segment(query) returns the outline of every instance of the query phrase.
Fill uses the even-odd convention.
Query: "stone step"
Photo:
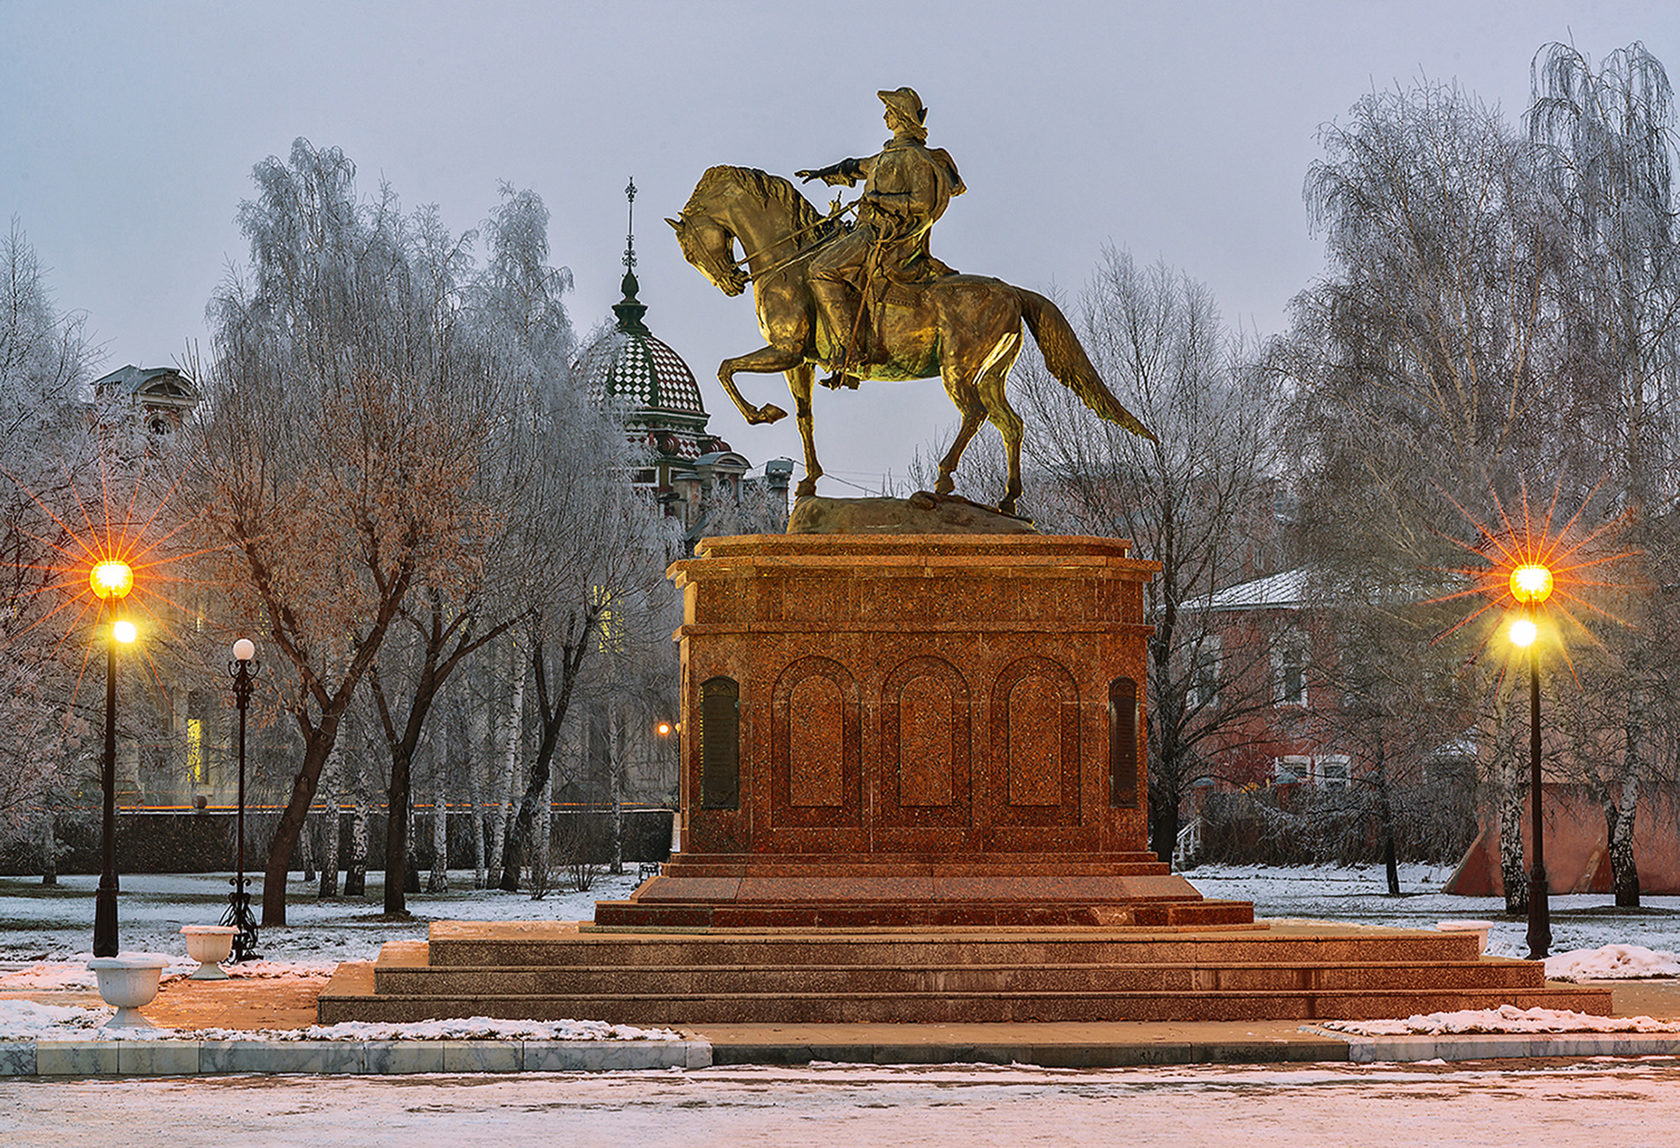
[[[871,877],[905,875],[952,878],[1039,875],[1049,870],[1061,876],[1166,875],[1170,867],[1148,853],[1084,854],[1048,856],[1037,854],[982,854],[953,857],[945,854],[779,854],[760,856],[733,854],[679,854],[674,855],[660,867],[663,876],[770,877],[790,876],[839,877]]]
[[[432,926],[428,960],[432,967],[675,966],[939,966],[1081,964],[1105,966],[1167,964],[1200,965],[1247,963],[1279,965],[1473,961],[1480,955],[1474,934],[1401,931],[1373,934],[1291,935],[1272,932],[1044,931],[935,933],[888,931],[815,935],[799,933],[711,934],[544,931],[538,923],[496,924],[438,922]]]
[[[1093,1021],[1188,1021],[1294,1019],[1370,1019],[1439,1011],[1492,1008],[1503,1004],[1608,1014],[1611,1004],[1608,989],[1548,985],[1542,989],[1474,988],[1426,990],[1310,990],[1237,992],[993,993],[946,992],[825,995],[777,993],[541,995],[489,994],[462,996],[380,995],[371,996],[321,995],[317,1004],[323,1025],[352,1020],[397,1023],[462,1016],[537,1019],[593,1019],[633,1025],[876,1023],[1017,1023]]]
[[[1159,927],[1251,923],[1253,907],[1245,902],[1195,901],[1086,898],[1063,904],[1042,901],[1026,903],[936,900],[921,901],[781,902],[639,901],[597,902],[595,920],[598,925],[632,928],[699,928],[753,930],[769,928],[840,929],[878,927],[1058,927],[1124,925]]]
[[[1172,964],[1143,965],[1031,964],[858,966],[840,965],[607,967],[587,966],[540,968],[463,967],[433,968],[376,966],[376,991],[382,995],[416,996],[541,995],[696,995],[784,993],[810,995],[843,995],[855,993],[985,993],[1242,992],[1308,990],[1426,991],[1467,988],[1539,989],[1545,986],[1544,968],[1536,962],[1486,960],[1466,962],[1271,965],[1254,963],[1210,965]]]

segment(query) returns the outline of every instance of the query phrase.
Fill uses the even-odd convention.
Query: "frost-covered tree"
[[[1603,476],[1607,514],[1624,516],[1621,539],[1644,554],[1644,592],[1622,596],[1628,628],[1607,627],[1602,652],[1607,672],[1590,674],[1595,695],[1576,708],[1579,717],[1594,713],[1611,724],[1582,734],[1594,747],[1580,755],[1576,768],[1603,808],[1617,905],[1639,904],[1639,882],[1632,846],[1638,797],[1654,772],[1659,730],[1680,717],[1680,686],[1657,651],[1668,647],[1680,631],[1680,605],[1655,571],[1670,569],[1680,550],[1671,509],[1680,490],[1680,250],[1673,179],[1676,140],[1672,89],[1664,67],[1640,42],[1613,52],[1596,66],[1573,45],[1549,43],[1535,57],[1528,133],[1538,148],[1543,185],[1557,207],[1568,257],[1557,280],[1558,308],[1564,319],[1562,367],[1582,396],[1572,434],[1584,466]]]
[[[72,756],[85,723],[65,710],[74,692],[74,677],[63,661],[74,647],[64,646],[62,629],[39,624],[58,600],[42,592],[62,578],[52,546],[63,541],[65,529],[48,508],[59,505],[94,453],[83,419],[83,397],[96,358],[81,313],[61,311],[55,304],[40,259],[15,219],[0,243],[0,724],[8,732],[0,742],[0,840],[33,834],[50,825],[50,797],[67,760]]]
[[[1468,641],[1433,641],[1467,611],[1425,604],[1456,587],[1445,572],[1475,564],[1465,549],[1481,542],[1475,523],[1500,527],[1498,505],[1513,505],[1526,476],[1567,474],[1572,496],[1589,490],[1569,456],[1569,420],[1578,403],[1556,370],[1559,322],[1547,289],[1561,262],[1560,223],[1539,179],[1535,153],[1498,114],[1458,87],[1423,83],[1362,98],[1345,119],[1321,129],[1324,156],[1308,173],[1305,196],[1312,221],[1325,239],[1328,273],[1293,302],[1293,331],[1275,347],[1275,364],[1290,379],[1289,435],[1301,488],[1302,551],[1323,576],[1323,594],[1370,615],[1348,625],[1389,639],[1417,682],[1459,683],[1463,728],[1483,747],[1510,743],[1509,680],[1490,656],[1481,675],[1460,674],[1486,634],[1461,632]],[[1415,691],[1394,689],[1372,692],[1373,721],[1394,731],[1383,747],[1390,760],[1423,761],[1454,734],[1431,722],[1409,720]],[[1519,833],[1502,833],[1508,905],[1518,907],[1524,894]],[[1493,769],[1503,821],[1520,812],[1526,788],[1515,769]]]
[[[259,629],[282,672],[267,680],[298,727],[305,748],[269,856],[264,882],[263,924],[285,924],[285,875],[342,718],[412,596],[431,588],[474,583],[501,522],[480,481],[487,443],[507,421],[509,391],[461,331],[459,293],[469,262],[464,243],[447,235],[430,210],[405,216],[389,186],[367,200],[356,191],[354,164],[337,149],[317,149],[300,138],[286,161],[271,157],[254,168],[257,197],[242,204],[238,218],[250,245],[250,268],[230,276],[210,304],[215,358],[199,374],[206,397],[194,426],[199,521],[237,615]]]

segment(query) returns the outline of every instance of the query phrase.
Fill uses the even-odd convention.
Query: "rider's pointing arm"
[[[841,185],[851,187],[860,179],[867,179],[874,157],[863,159],[847,158],[837,163],[821,169],[806,169],[795,172],[795,177],[807,182],[819,178],[830,186]]]

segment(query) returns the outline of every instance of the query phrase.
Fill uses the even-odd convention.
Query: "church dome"
[[[593,403],[618,402],[633,410],[645,409],[705,416],[701,393],[691,369],[677,353],[639,322],[631,328],[621,323],[586,349],[579,362],[579,377]]]
[[[684,465],[710,453],[730,450],[726,441],[705,432],[709,419],[694,374],[679,354],[650,331],[643,319],[648,307],[639,301],[632,225],[627,236],[621,299],[612,309],[617,319],[614,328],[588,346],[575,365],[575,377],[596,406],[614,405],[622,408],[630,441],[658,458]],[[633,207],[635,191],[633,180],[625,190]]]

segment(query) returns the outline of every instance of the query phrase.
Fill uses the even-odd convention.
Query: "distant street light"
[[[1509,631],[1512,643],[1529,651],[1531,718],[1530,745],[1531,783],[1531,828],[1533,859],[1529,877],[1528,916],[1527,936],[1530,960],[1544,960],[1549,954],[1551,935],[1549,920],[1549,882],[1545,867],[1543,842],[1538,623],[1537,612],[1551,594],[1554,582],[1552,570],[1538,563],[1525,563],[1512,570],[1509,587],[1517,602],[1526,608],[1526,615],[1513,621]]]
[[[232,646],[234,660],[228,666],[239,716],[238,735],[238,779],[236,825],[236,871],[228,909],[220,924],[238,929],[233,939],[232,962],[237,963],[257,956],[258,931],[256,921],[250,909],[244,858],[244,835],[246,756],[246,714],[255,676],[261,663],[254,660],[255,646],[249,639],[240,638]]]
[[[118,880],[114,852],[115,824],[115,749],[116,649],[118,644],[133,642],[137,634],[132,623],[114,618],[117,605],[133,588],[133,571],[125,561],[109,559],[95,564],[90,572],[89,581],[93,593],[105,604],[111,623],[107,644],[105,731],[101,768],[102,802],[101,874],[96,896],[93,949],[94,957],[115,957],[118,952],[117,917]]]

